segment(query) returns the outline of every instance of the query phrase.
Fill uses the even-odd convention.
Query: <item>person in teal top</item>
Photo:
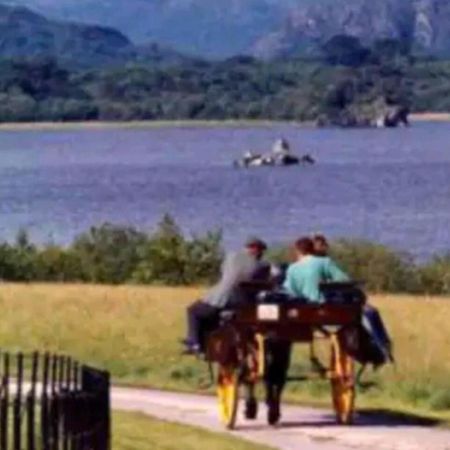
[[[315,256],[313,241],[308,237],[299,239],[295,244],[298,260],[289,266],[284,284],[284,288],[291,296],[304,298],[308,300],[312,303],[322,303],[324,299],[320,289],[321,282],[331,281],[338,282],[349,281],[349,277],[344,273],[330,257],[324,256]]]

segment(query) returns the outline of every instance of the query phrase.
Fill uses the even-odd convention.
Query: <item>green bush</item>
[[[176,285],[210,282],[218,276],[223,253],[221,247],[221,233],[209,233],[203,237],[196,237],[191,240],[185,239],[181,230],[170,216],[166,215],[161,221],[155,234],[150,237],[140,251],[140,261],[132,277],[135,282],[142,283],[150,283],[155,282],[163,284]]]
[[[365,288],[371,292],[416,292],[419,290],[417,270],[411,259],[408,255],[398,253],[382,245],[364,241],[357,241],[341,240],[332,245],[332,255],[337,262],[342,266],[353,279],[365,282]]]
[[[99,227],[92,227],[88,232],[83,234],[76,239],[72,247],[72,250],[80,260],[81,264],[85,271],[87,281],[103,283],[109,283],[116,284],[123,283],[129,280],[136,266],[139,262],[139,249],[146,243],[146,236],[131,227],[120,227],[109,224],[105,224]]]
[[[54,282],[84,282],[90,280],[88,272],[80,255],[72,249],[65,249],[51,244],[35,254],[36,260],[36,276],[38,280]]]
[[[21,282],[36,281],[65,282],[85,282],[115,284],[132,282],[148,284],[153,283],[176,285],[210,283],[218,277],[223,256],[221,232],[210,232],[205,235],[186,238],[171,216],[165,216],[154,233],[147,234],[130,227],[125,227],[107,224],[92,228],[75,239],[72,245],[66,248],[53,245],[38,247],[30,242],[25,232],[20,231],[14,244],[6,243],[0,244],[0,280]]]
[[[14,245],[4,243],[0,245],[0,279],[8,281],[27,282],[35,280],[37,277],[37,259],[38,251],[36,247],[30,243],[28,236],[25,231],[19,231]]]
[[[443,257],[437,257],[427,264],[418,269],[418,276],[420,280],[421,291],[427,294],[434,295],[446,295],[450,294],[450,254]]]

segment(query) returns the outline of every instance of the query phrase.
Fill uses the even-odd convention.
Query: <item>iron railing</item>
[[[0,353],[0,450],[111,450],[110,425],[110,387],[109,374],[81,364],[69,357],[56,355],[35,353],[31,355],[4,353]]]

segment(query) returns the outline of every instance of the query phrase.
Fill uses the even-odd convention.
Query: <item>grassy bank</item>
[[[199,378],[206,375],[206,368],[194,360],[180,357],[177,339],[184,334],[184,312],[186,305],[203,294],[201,288],[165,288],[123,286],[117,287],[84,285],[28,285],[2,284],[0,289],[0,341],[3,348],[27,350],[42,349],[68,353],[82,360],[102,366],[111,371],[116,382],[174,389],[197,389]],[[450,329],[447,324],[450,317],[450,299],[388,295],[374,297],[373,302],[380,308],[395,341],[396,366],[384,368],[380,373],[369,377],[377,383],[372,388],[360,393],[358,406],[389,409],[418,413],[450,420]],[[317,382],[303,385],[292,385],[288,395],[291,400],[306,400],[325,404],[329,404],[329,389],[326,383]],[[292,369],[297,371],[305,361],[302,350],[297,352]]]
[[[114,450],[205,450],[270,450],[269,447],[248,443],[242,440],[232,437],[209,432],[192,427],[184,426],[156,420],[140,414],[130,414],[118,413],[113,416],[114,430],[113,446]]]

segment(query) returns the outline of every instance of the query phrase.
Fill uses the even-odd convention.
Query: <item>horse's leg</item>
[[[252,420],[256,419],[258,411],[258,404],[255,393],[255,384],[251,383],[245,385],[245,419]]]

